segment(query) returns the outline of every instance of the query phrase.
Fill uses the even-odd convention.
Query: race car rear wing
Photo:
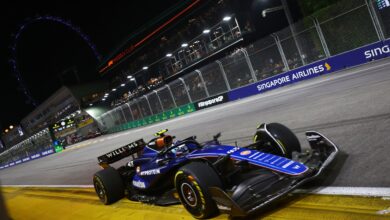
[[[146,144],[143,139],[139,139],[139,140],[133,142],[117,149],[113,151],[107,153],[98,157],[98,162],[101,167],[106,168],[108,167],[108,165],[118,161],[124,158],[131,156],[136,158],[138,156],[136,153],[140,152],[144,147]]]

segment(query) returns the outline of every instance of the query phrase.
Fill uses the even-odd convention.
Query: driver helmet
[[[172,145],[173,141],[173,137],[169,135],[165,135],[167,136],[163,136],[156,139],[155,144],[156,148],[159,150],[161,150]]]

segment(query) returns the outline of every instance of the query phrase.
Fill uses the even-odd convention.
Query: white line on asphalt
[[[319,188],[307,189],[298,189],[292,192],[295,193],[315,194],[326,195],[336,195],[359,196],[383,197],[390,197],[390,188],[382,187],[317,187]],[[0,185],[0,187],[6,187],[25,188],[29,187],[30,188],[93,188],[93,185]]]
[[[93,188],[93,185],[0,185],[0,187],[7,187],[24,188]]]
[[[376,197],[385,196],[387,197],[390,196],[390,188],[386,187],[334,187],[318,187],[320,188],[306,189],[298,189],[293,192],[296,193],[304,193],[313,194],[334,195],[340,195],[359,196],[372,196]]]

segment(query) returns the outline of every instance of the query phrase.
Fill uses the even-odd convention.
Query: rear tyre
[[[283,125],[279,123],[271,123],[266,125],[267,129],[272,136],[278,143],[280,147],[274,143],[274,141],[270,142],[275,144],[273,144],[274,149],[273,153],[277,155],[283,156],[291,159],[292,157],[292,152],[296,151],[297,152],[301,152],[301,147],[298,139],[296,136],[290,129]],[[264,135],[259,134],[259,132],[257,132],[254,138],[255,143],[256,142],[260,141],[261,138],[264,138]]]
[[[195,218],[202,219],[211,217],[218,213],[218,209],[216,203],[212,198],[208,190],[208,187],[222,187],[221,181],[216,172],[205,162],[196,161],[188,164],[179,169],[176,174],[174,180],[175,186],[177,191],[181,202],[187,211],[191,213]]]
[[[123,198],[125,190],[123,182],[121,177],[118,171],[111,167],[109,167],[96,173],[95,174],[93,178],[93,182],[95,190],[99,198],[103,204],[108,205],[113,203]]]

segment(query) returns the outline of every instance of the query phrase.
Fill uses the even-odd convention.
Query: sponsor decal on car
[[[220,210],[225,210],[230,211],[231,209],[232,208],[223,205],[217,204],[217,208]]]
[[[299,169],[301,167],[298,165],[296,165],[291,168],[293,169]]]
[[[311,140],[312,139],[316,140],[317,139],[321,137],[322,136],[316,135],[309,135],[311,136],[307,136],[307,139]]]
[[[138,180],[133,180],[132,182],[133,186],[140,188],[146,188],[145,182]]]
[[[290,161],[281,167],[286,168],[288,167],[294,163],[293,161]]]
[[[99,164],[100,163],[112,163],[117,161],[122,158],[130,156],[131,154],[135,154],[137,152],[142,149],[145,144],[144,140],[142,139],[136,141],[124,146],[114,150],[110,152],[98,157]]]
[[[106,154],[107,157],[110,158],[114,157],[121,154],[125,152],[127,147],[121,147],[123,148],[119,148],[111,152]]]
[[[233,153],[241,148],[238,147],[235,147],[230,150],[226,152],[228,153],[226,154],[230,154]]]
[[[161,170],[161,168],[157,168],[159,169],[154,169],[143,171],[140,172],[141,177],[142,176],[147,175],[153,175],[160,174]]]
[[[244,150],[246,151],[242,151],[240,154],[240,155],[245,156],[251,154],[251,151],[249,150]]]

